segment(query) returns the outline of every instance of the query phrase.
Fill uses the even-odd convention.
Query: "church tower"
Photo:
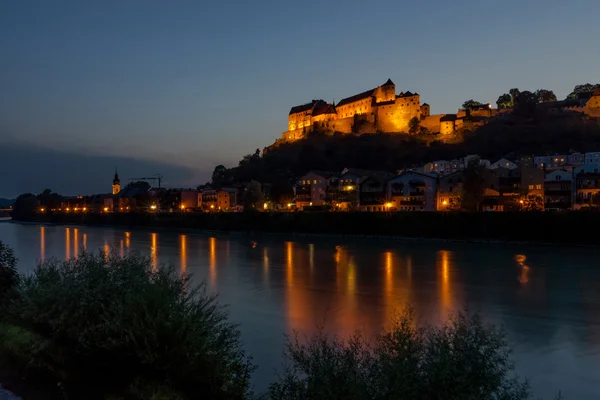
[[[112,194],[115,195],[119,193],[121,189],[120,184],[120,180],[116,169],[115,172],[115,173],[112,186]]]

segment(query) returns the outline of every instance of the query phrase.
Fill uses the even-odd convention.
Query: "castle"
[[[359,134],[370,133],[410,133],[409,121],[415,117],[418,122],[418,132],[422,130],[448,138],[457,131],[463,129],[472,130],[484,124],[492,117],[512,111],[512,109],[497,110],[490,104],[481,104],[469,109],[459,109],[457,114],[431,114],[430,106],[426,103],[420,104],[420,95],[409,91],[396,94],[395,84],[389,78],[384,84],[373,89],[343,99],[336,104],[318,100],[291,108],[288,117],[288,129],[276,143],[295,141],[304,138],[312,132],[318,129],[322,131]],[[600,118],[600,88],[593,92],[581,94],[578,99],[547,103],[546,108],[560,112],[575,112],[589,117]]]
[[[282,140],[287,141],[299,140],[318,127],[333,131],[344,133],[405,132],[409,132],[409,122],[412,118],[416,118],[420,121],[430,116],[429,104],[420,105],[420,97],[418,93],[407,92],[396,94],[395,85],[389,78],[384,84],[373,89],[343,99],[337,103],[328,103],[323,100],[314,100],[310,103],[294,107],[290,110],[288,118],[288,130],[282,134]]]

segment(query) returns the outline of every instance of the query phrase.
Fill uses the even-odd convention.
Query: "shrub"
[[[19,280],[19,276],[16,268],[17,260],[12,249],[0,241],[0,320],[6,315],[9,306],[15,298]]]
[[[214,296],[207,295],[203,285],[191,287],[188,278],[179,278],[173,269],[163,268],[153,271],[149,260],[137,255],[119,256],[83,253],[78,259],[62,262],[47,262],[38,266],[32,275],[21,280],[19,304],[11,315],[11,323],[41,339],[46,344],[28,355],[30,368],[24,371],[25,377],[36,375],[36,382],[52,382],[54,388],[58,385],[68,398],[105,398],[110,395],[119,398],[182,398],[243,399],[250,395],[250,375],[254,368],[242,350],[237,327],[227,322],[227,313],[217,302]],[[142,396],[142,385],[147,394]]]
[[[297,336],[289,340],[285,354],[287,365],[277,382],[271,385],[269,391],[272,399],[300,400],[327,399],[361,400],[398,399],[498,399],[509,400],[526,399],[530,397],[528,383],[515,376],[509,357],[509,350],[502,331],[483,324],[479,317],[457,313],[442,327],[416,327],[412,311],[408,308],[396,319],[390,330],[368,341],[359,333],[345,341],[337,338],[329,338],[321,332],[302,343]]]

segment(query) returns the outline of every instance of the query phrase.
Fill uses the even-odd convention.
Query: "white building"
[[[414,171],[405,171],[387,182],[387,197],[390,202],[390,207],[396,210],[413,211],[435,211],[437,200],[437,176],[432,174],[422,173]]]
[[[600,152],[590,152],[585,154],[585,164],[596,164],[600,165]]]

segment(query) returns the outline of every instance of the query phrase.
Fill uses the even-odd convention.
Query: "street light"
[[[149,207],[153,210],[157,209],[156,208],[156,205],[154,204],[153,204]]]
[[[185,206],[183,204],[180,206],[181,210],[185,210]]]
[[[108,212],[108,207],[104,207],[103,210],[104,212]]]

